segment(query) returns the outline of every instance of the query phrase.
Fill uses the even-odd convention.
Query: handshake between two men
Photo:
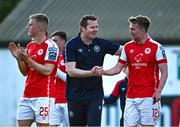
[[[92,72],[94,76],[102,76],[104,74],[104,70],[102,66],[95,66],[91,69],[91,73]]]

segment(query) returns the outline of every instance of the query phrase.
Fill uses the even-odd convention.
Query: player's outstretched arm
[[[119,74],[122,70],[124,66],[125,65],[121,63],[117,63],[115,66],[107,70],[104,70],[104,75],[112,76],[113,75]]]
[[[94,66],[91,70],[84,70],[77,68],[76,67],[76,62],[68,62],[64,65],[66,65],[66,69],[69,76],[72,77],[81,78],[85,78],[95,76],[101,76],[103,73],[103,68],[98,66]]]

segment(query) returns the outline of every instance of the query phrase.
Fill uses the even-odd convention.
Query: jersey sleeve
[[[120,95],[120,93],[119,89],[120,83],[122,81],[118,81],[115,86],[111,94],[117,97],[117,99]]]
[[[115,103],[117,99],[118,99],[120,95],[119,86],[121,82],[121,80],[117,82],[112,92],[109,97],[104,98],[104,99],[105,104],[111,104]]]
[[[106,43],[105,46],[106,44],[106,53],[113,55],[114,55],[116,51],[120,48],[120,45],[117,44],[109,41],[107,40],[102,39],[102,41]]]
[[[158,63],[158,64],[162,63],[166,63],[167,61],[165,50],[163,46],[159,44],[158,47],[156,54],[156,60]]]
[[[127,57],[125,51],[125,46],[124,46],[118,60],[119,63],[126,64],[127,60]]]
[[[56,44],[49,43],[46,51],[45,58],[45,63],[47,63],[56,64],[58,59],[59,51],[59,50]]]
[[[76,61],[76,57],[74,56],[76,56],[75,49],[72,44],[73,43],[69,42],[65,45],[64,56],[65,63],[68,62],[75,62]]]
[[[104,99],[104,103],[105,105],[110,104],[111,104],[115,103],[118,98],[115,96],[111,94],[109,97],[105,97]]]

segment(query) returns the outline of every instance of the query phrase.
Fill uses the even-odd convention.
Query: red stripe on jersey
[[[158,61],[157,60],[158,64],[164,63],[167,63],[167,59],[163,59]]]
[[[118,61],[119,63],[126,64],[126,61],[123,60],[119,58]]]

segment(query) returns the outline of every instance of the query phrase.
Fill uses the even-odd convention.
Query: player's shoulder
[[[78,36],[70,39],[66,42],[66,46],[73,46],[74,45],[75,46],[79,44],[77,43],[81,43],[81,39],[80,36]]]
[[[55,42],[49,38],[45,40],[45,43],[50,44],[54,44]]]
[[[104,45],[108,46],[112,44],[115,44],[115,42],[99,37],[97,37],[93,39],[93,43],[96,44],[104,46],[106,46]],[[119,46],[118,45],[118,47],[119,47]]]
[[[34,43],[36,42],[32,41],[28,43],[26,47],[28,47],[28,48],[36,44]]]
[[[68,40],[66,44],[70,45],[71,43],[71,45],[75,43],[79,42],[77,38],[73,38],[69,40]]]
[[[160,43],[156,41],[151,38],[149,40],[150,43],[159,47],[160,46],[162,45]]]
[[[45,44],[49,47],[58,48],[57,44],[55,43],[57,42],[55,42],[49,38],[48,37],[45,41]]]
[[[33,41],[30,42],[26,45],[31,45],[36,43]]]
[[[131,48],[129,47],[134,47],[135,45],[134,46],[135,42],[136,41],[131,40],[131,41],[126,42],[123,47],[124,47],[125,50]]]
[[[100,37],[96,37],[92,40],[97,41],[108,41],[108,40]]]
[[[134,44],[136,42],[132,40],[127,42],[126,42],[124,46],[128,46]]]

